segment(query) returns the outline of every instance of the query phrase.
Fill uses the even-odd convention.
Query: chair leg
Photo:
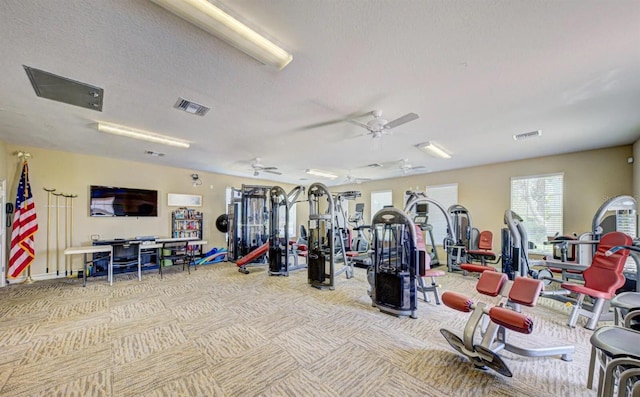
[[[423,294],[423,298],[425,301],[426,302],[430,302],[430,300],[427,294],[427,289],[424,281],[424,277],[419,276],[418,279],[420,290]]]
[[[591,390],[593,385],[593,381],[595,366],[596,357],[597,353],[596,348],[592,345],[591,351],[587,381],[587,388]]]
[[[574,305],[568,321],[568,325],[573,328],[575,328],[579,316],[582,308],[582,304],[585,296],[584,294],[578,294],[578,296],[575,304]]]
[[[601,298],[597,298],[593,304],[592,313],[585,327],[590,330],[594,330],[596,327],[602,313],[605,302],[605,299]]]
[[[434,294],[435,300],[437,305],[440,305],[441,303],[439,295],[438,286],[435,280],[435,277],[432,276],[431,279],[432,290]]]

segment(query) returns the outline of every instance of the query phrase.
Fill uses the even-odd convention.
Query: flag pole
[[[49,274],[50,254],[50,237],[51,215],[51,194],[57,189],[48,189],[46,187],[42,188],[47,192],[47,230],[46,235],[47,233],[46,250],[46,273]]]
[[[24,167],[25,167],[27,163],[27,159],[31,157],[31,154],[28,152],[19,151],[16,153],[19,160],[20,161],[22,161],[23,167],[23,173],[24,171]],[[27,276],[24,282],[26,284],[30,284],[34,282],[31,276],[31,264],[30,262],[27,266]],[[25,188],[29,188],[26,185]],[[28,181],[28,176],[27,179]]]

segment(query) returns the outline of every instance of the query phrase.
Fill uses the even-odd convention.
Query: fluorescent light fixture
[[[313,169],[306,169],[305,173],[312,175],[325,178],[334,179],[338,177],[338,175],[325,171]]]
[[[445,159],[450,159],[451,155],[446,151],[434,143],[432,142],[428,142],[417,145],[418,148],[425,151],[431,155],[437,157]]]
[[[215,36],[264,64],[276,67],[281,70],[292,60],[293,56],[267,39],[223,11],[206,0],[150,0],[203,30]]]
[[[150,132],[112,124],[102,122],[98,122],[97,127],[98,131],[127,137],[172,146],[188,149],[191,145],[187,142],[170,137]]]

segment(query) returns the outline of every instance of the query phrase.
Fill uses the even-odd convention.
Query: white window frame
[[[451,183],[447,184],[426,186],[426,191],[427,197],[436,201],[442,205],[445,211],[447,211],[449,207],[458,203],[458,183]],[[432,227],[434,239],[433,243],[437,246],[442,246],[448,231],[448,225],[445,216],[435,205],[429,203],[428,210],[428,222]]]
[[[523,219],[523,224],[527,232],[528,240],[534,244],[535,248],[530,252],[545,254],[552,254],[553,246],[548,244],[544,244],[548,237],[552,237],[556,234],[563,235],[564,215],[563,201],[564,199],[564,173],[552,173],[547,174],[511,177],[510,186],[510,209]],[[544,203],[537,202],[538,209],[532,207],[533,199],[527,199],[527,197],[515,197],[519,193],[514,191],[515,183],[521,184],[524,182],[528,184],[525,194],[530,195],[534,183],[546,180]],[[539,204],[543,204],[543,208],[539,208]]]
[[[381,209],[389,205],[393,205],[393,191],[389,189],[389,190],[372,191],[371,194],[370,204],[371,216],[370,220],[372,221],[375,214]]]

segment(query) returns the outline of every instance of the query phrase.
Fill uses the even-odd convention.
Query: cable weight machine
[[[380,311],[397,316],[409,316],[417,319],[417,294],[416,279],[418,271],[418,252],[416,248],[417,240],[415,226],[412,220],[403,212],[395,208],[389,207],[380,210],[375,214],[372,221],[373,236],[373,245],[372,272],[368,274],[373,275],[371,295],[373,307],[378,307]]]
[[[304,187],[300,186],[295,187],[288,195],[281,186],[275,186],[270,189],[269,194],[271,208],[270,217],[269,249],[268,253],[269,269],[269,275],[279,276],[278,275],[288,276],[290,271],[306,267],[305,264],[299,266],[297,253],[294,250],[295,246],[289,242],[289,225],[290,221],[289,217],[291,206],[294,205],[299,195],[304,191]]]
[[[315,288],[327,288],[331,290],[335,289],[335,277],[344,272],[347,279],[352,278],[354,271],[353,266],[346,256],[346,248],[336,216],[336,204],[333,196],[326,186],[320,183],[313,183],[308,189],[309,214],[308,231],[308,282]]]

